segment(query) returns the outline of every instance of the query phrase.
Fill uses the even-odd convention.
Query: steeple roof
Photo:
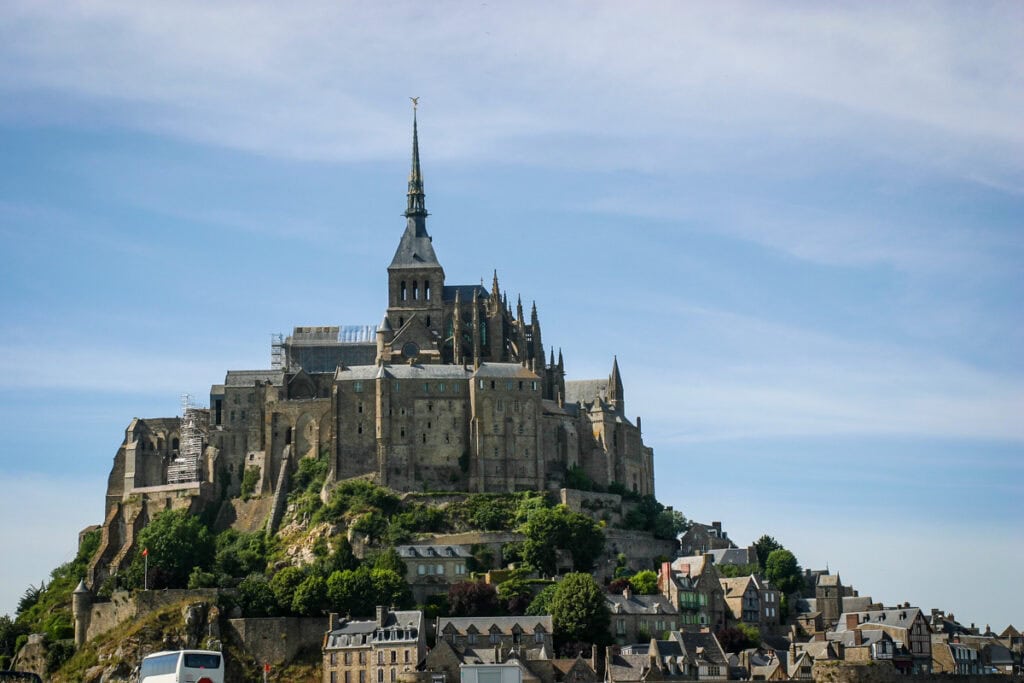
[[[417,268],[425,266],[440,266],[432,246],[432,241],[426,229],[426,217],[429,215],[425,208],[425,197],[419,157],[417,120],[414,107],[414,116],[412,164],[408,185],[407,208],[404,214],[407,219],[407,225],[389,268]]]

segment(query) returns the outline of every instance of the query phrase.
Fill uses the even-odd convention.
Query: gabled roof
[[[538,380],[540,376],[518,363],[506,363],[486,362],[481,364],[477,370],[472,375],[478,378],[496,378],[511,379],[515,378],[527,380]]]
[[[619,614],[656,615],[656,614],[677,615],[678,611],[669,599],[660,594],[648,595],[639,595],[631,594],[629,598],[618,594],[605,594],[605,601],[612,615]]]
[[[687,654],[696,661],[702,658],[710,663],[728,667],[728,660],[715,635],[711,633],[700,633],[680,632],[679,638]]]
[[[472,284],[468,285],[445,285],[442,291],[444,303],[454,303],[457,292],[461,303],[466,304],[471,303],[475,294],[480,302],[490,298],[488,290],[481,285],[477,284]]]
[[[450,626],[458,633],[470,633],[472,628],[477,633],[491,632],[492,628],[497,627],[499,633],[509,635],[513,633],[513,627],[517,625],[524,632],[535,632],[538,626],[546,633],[553,633],[552,618],[549,614],[541,616],[524,616],[460,617],[438,617],[438,632],[451,632]]]
[[[714,558],[715,564],[720,565],[748,565],[757,563],[756,553],[749,548],[725,548],[721,549],[713,549],[708,551]]]
[[[895,608],[882,610],[851,613],[844,612],[840,617],[835,629],[838,632],[847,630],[846,621],[848,614],[856,614],[860,628],[867,625],[875,626],[880,625],[898,628],[910,628],[921,613],[920,609],[915,607],[907,607],[905,608]]]

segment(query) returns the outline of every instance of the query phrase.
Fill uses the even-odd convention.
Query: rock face
[[[47,651],[44,634],[30,634],[26,643],[17,654],[12,663],[12,670],[34,673],[45,679],[47,673],[46,656]]]

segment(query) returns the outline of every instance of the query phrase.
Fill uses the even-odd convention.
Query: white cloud
[[[510,7],[456,3],[365,5],[309,2],[298,8],[269,3],[186,3],[169,6],[25,2],[8,7],[0,26],[3,86],[18,93],[39,89],[117,104],[102,115],[148,130],[267,153],[309,158],[352,159],[392,155],[404,144],[393,131],[406,126],[405,94],[423,95],[437,156],[512,158],[524,139],[538,142],[548,163],[650,164],[677,165],[682,157],[677,144],[692,137],[735,134],[739,126],[752,136],[826,140],[842,129],[861,147],[887,156],[911,137],[928,141],[917,153],[922,164],[946,163],[948,155],[1017,160],[1024,140],[1018,114],[1024,107],[1024,62],[1018,6],[966,9],[956,5],[708,5],[655,2],[625,6],[618,3],[520,4]],[[568,143],[594,134],[619,136],[622,144],[593,148]]]
[[[680,329],[688,330],[687,354],[667,369],[663,363],[633,367],[629,393],[642,398],[647,430],[658,443],[783,436],[880,435],[1024,440],[1024,426],[1018,418],[1024,411],[1024,378],[975,367],[943,355],[892,345],[847,340],[738,315],[706,310],[674,309]]]

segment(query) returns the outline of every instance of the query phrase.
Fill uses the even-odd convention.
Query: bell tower
[[[426,226],[425,194],[420,166],[416,109],[418,98],[414,98],[412,164],[407,191],[406,227],[392,261],[388,268],[388,307],[386,317],[395,337],[389,353],[395,358],[378,358],[386,362],[415,356],[426,362],[439,362],[444,318],[443,294],[444,286],[444,271],[437,259]]]

